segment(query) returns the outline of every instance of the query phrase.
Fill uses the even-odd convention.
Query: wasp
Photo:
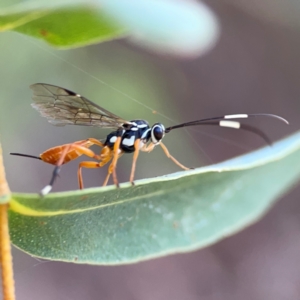
[[[133,153],[133,158],[130,176],[130,182],[134,185],[134,175],[138,156],[140,151],[147,152],[151,152],[156,146],[160,146],[168,158],[181,168],[185,170],[190,169],[179,162],[170,154],[167,147],[161,142],[165,135],[175,129],[186,127],[202,125],[213,125],[249,131],[261,137],[266,143],[271,144],[271,142],[266,134],[257,128],[242,123],[236,120],[263,116],[275,118],[288,124],[287,120],[277,115],[264,113],[250,114],[235,114],[197,120],[176,125],[165,128],[163,124],[159,123],[149,126],[148,122],[144,120],[135,120],[127,121],[101,107],[84,97],[65,88],[43,83],[37,83],[30,86],[33,91],[33,100],[32,107],[39,111],[42,116],[47,118],[50,123],[57,126],[74,125],[93,126],[103,128],[110,128],[115,130],[106,136],[106,140],[99,140],[94,138],[90,138],[54,147],[47,150],[38,156],[29,155],[20,153],[9,153],[13,155],[35,158],[56,166],[54,170],[49,184],[42,189],[41,194],[43,196],[49,193],[60,171],[61,166],[83,155],[96,160],[79,162],[77,177],[80,190],[84,188],[82,174],[82,168],[100,168],[110,162],[105,180],[102,186],[106,186],[112,174],[114,185],[119,186],[116,172],[117,160],[125,153]],[[96,153],[89,148],[93,145],[99,146],[101,150],[99,154]]]

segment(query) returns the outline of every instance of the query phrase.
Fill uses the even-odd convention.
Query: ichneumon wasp
[[[58,146],[49,149],[38,156],[16,153],[10,153],[14,155],[29,157],[38,159],[56,166],[54,170],[50,183],[41,191],[41,195],[45,195],[51,191],[54,182],[59,173],[61,166],[77,158],[82,155],[85,155],[96,160],[80,162],[78,169],[78,176],[79,188],[83,190],[82,168],[100,168],[110,162],[107,175],[102,186],[106,186],[112,173],[114,182],[118,187],[118,182],[116,174],[116,167],[118,159],[125,153],[133,153],[133,159],[130,177],[130,182],[133,184],[136,162],[140,151],[151,152],[155,146],[160,145],[167,157],[184,170],[190,169],[178,162],[169,152],[165,145],[161,142],[166,133],[178,128],[201,125],[215,125],[219,126],[245,130],[260,136],[266,143],[271,144],[271,142],[265,133],[258,129],[249,125],[243,124],[235,120],[262,116],[275,118],[288,124],[288,121],[278,115],[262,113],[254,114],[236,114],[198,120],[171,126],[166,128],[160,123],[155,123],[151,128],[146,120],[137,120],[127,121],[108,111],[80,95],[66,89],[52,85],[42,83],[38,83],[30,86],[33,91],[33,102],[32,107],[39,111],[41,115],[47,118],[50,123],[59,126],[64,126],[68,124],[74,125],[93,126],[103,128],[112,128],[116,130],[107,135],[106,140],[99,140],[92,138]],[[92,145],[96,145],[102,148],[100,154],[96,154],[93,150],[89,149]]]

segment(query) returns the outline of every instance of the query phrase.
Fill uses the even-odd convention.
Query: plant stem
[[[0,262],[2,273],[2,286],[3,300],[15,300],[15,295],[13,273],[12,258],[11,251],[9,231],[8,222],[8,210],[9,204],[3,202],[10,199],[10,190],[6,180],[3,162],[1,144],[0,147],[0,199],[3,204],[0,204]]]
[[[13,274],[12,257],[11,252],[9,232],[8,225],[8,219],[7,214],[8,204],[1,204],[0,207],[0,257],[2,273],[2,284],[3,300],[14,300],[15,298],[14,283]]]
[[[2,148],[0,143],[0,199],[1,203],[5,203],[9,201],[11,193],[7,182],[6,179],[4,166],[2,152]]]

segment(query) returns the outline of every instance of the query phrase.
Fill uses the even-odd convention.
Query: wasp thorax
[[[156,123],[152,126],[151,131],[151,139],[153,144],[157,144],[161,141],[165,134],[165,127],[160,123]]]

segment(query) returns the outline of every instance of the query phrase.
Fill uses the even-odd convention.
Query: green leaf
[[[31,194],[14,194],[10,206],[10,229],[12,242],[19,248],[33,255],[44,258],[81,263],[100,264],[116,264],[133,262],[178,252],[185,252],[204,247],[241,230],[261,217],[277,198],[295,183],[300,175],[300,132],[276,143],[273,147],[267,147],[245,155],[211,166],[150,179],[137,181],[133,188],[129,183],[123,184],[119,190],[113,186],[52,194],[43,199]]]
[[[19,4],[5,10],[0,11],[0,31],[11,30],[43,40],[56,47],[63,48],[77,47],[122,37],[130,32],[130,39],[135,42],[152,50],[182,56],[194,56],[205,53],[215,45],[219,32],[219,27],[216,18],[210,9],[204,4],[192,1],[184,2],[185,1],[162,0],[157,1],[149,0],[130,1],[126,0],[94,0],[90,1],[78,0],[71,1],[67,0],[37,1],[31,0]]]
[[[44,40],[55,47],[66,48],[82,46],[118,38],[124,35],[126,31],[125,26],[118,24],[109,17],[97,6],[79,4],[83,1],[74,1],[75,5],[66,5],[71,1],[63,1],[60,4],[56,1],[50,5],[43,4],[37,5],[33,5],[33,1],[28,1],[21,5],[17,6],[11,9],[0,12],[0,31],[11,30]]]
[[[131,40],[145,47],[147,47],[155,51],[182,56],[193,56],[205,53],[214,46],[219,35],[219,28],[217,19],[211,10],[204,4],[200,2],[190,1],[158,0],[160,1],[146,0],[133,1],[123,0],[98,0],[102,5],[105,11],[121,24],[123,24],[130,29],[131,34],[130,36]]]

